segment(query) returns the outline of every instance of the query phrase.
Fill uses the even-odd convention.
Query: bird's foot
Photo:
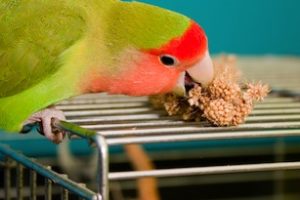
[[[49,107],[34,114],[28,119],[24,122],[23,126],[30,124],[39,123],[41,128],[40,133],[42,134],[54,143],[58,144],[59,143],[63,140],[65,133],[62,131],[53,129],[52,124],[52,120],[56,119],[61,120],[65,120],[65,117],[62,111],[58,110],[53,107]]]

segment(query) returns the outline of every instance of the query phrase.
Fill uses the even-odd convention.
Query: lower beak
[[[175,87],[172,92],[178,96],[186,96],[185,81],[186,72],[182,72],[179,76],[178,81],[177,79],[177,83]]]
[[[204,56],[200,61],[189,68],[186,71],[181,73],[177,82],[177,86],[173,89],[173,93],[174,93],[179,96],[186,96],[185,79],[186,73],[188,73],[191,78],[192,78],[194,82],[200,83],[202,86],[206,86],[213,80],[214,74],[213,64],[209,54],[207,50]]]

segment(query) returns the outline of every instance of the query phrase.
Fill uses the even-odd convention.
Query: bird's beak
[[[177,83],[172,92],[178,96],[185,96],[186,94],[185,84],[185,80],[186,72],[182,72],[181,74],[180,72],[179,79],[178,77]]]
[[[189,68],[184,72],[181,73],[177,82],[177,86],[173,89],[173,93],[174,93],[179,96],[185,96],[186,94],[186,90],[185,83],[187,74],[191,77],[193,81],[199,83],[203,86],[206,86],[213,80],[214,74],[213,64],[209,54],[207,50],[204,56],[200,61]]]

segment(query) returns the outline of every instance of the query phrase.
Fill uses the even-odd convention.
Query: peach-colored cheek
[[[164,93],[171,91],[175,85],[177,81],[178,73],[174,70],[168,69],[156,62],[149,62],[149,59],[148,62],[143,62],[143,64],[138,64],[135,68],[119,77],[119,80],[114,81],[110,86],[109,92],[114,93],[120,93],[137,96],[144,95],[148,95]]]
[[[113,72],[108,73],[90,72],[88,78],[87,84],[82,84],[84,89],[84,93],[93,92],[106,92],[114,94],[123,94],[137,96],[159,94],[168,92],[172,90],[175,86],[180,72],[177,70],[168,68],[162,65],[155,56],[146,56],[144,55],[139,59],[129,63],[127,62],[121,62],[121,66],[119,66],[120,72],[111,73]]]
[[[105,91],[106,86],[105,85],[105,81],[106,83],[105,79],[98,77],[100,78],[96,78],[92,80],[91,79],[91,84],[89,88],[90,92],[98,92]]]
[[[110,76],[103,76],[103,73],[102,76],[97,72],[99,71],[93,70],[95,71],[90,71],[84,80],[81,81],[81,85],[80,86],[82,93],[91,93],[102,92],[107,90],[108,82],[110,82],[109,77]]]

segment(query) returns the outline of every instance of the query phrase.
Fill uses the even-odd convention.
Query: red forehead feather
[[[203,54],[206,51],[207,47],[207,39],[204,31],[198,24],[191,20],[191,24],[185,33],[181,36],[173,39],[168,43],[164,45],[158,49],[153,49],[149,52],[155,55],[168,54],[169,54],[174,56],[183,61],[193,60],[197,58]]]

